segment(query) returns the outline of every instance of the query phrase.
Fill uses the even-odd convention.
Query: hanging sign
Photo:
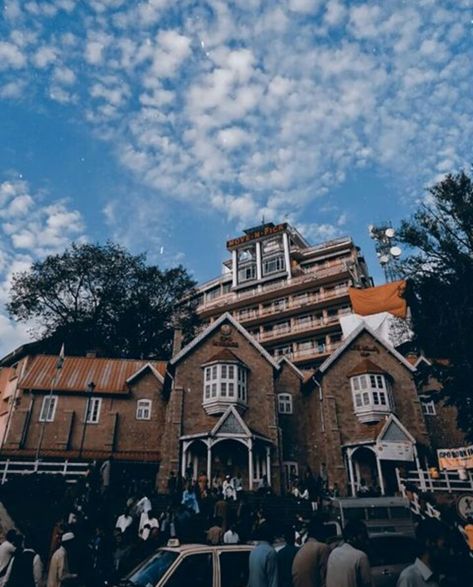
[[[462,447],[455,449],[441,449],[437,450],[439,465],[442,470],[447,470],[473,469],[473,445],[466,447]]]
[[[377,455],[380,460],[407,461],[413,461],[414,459],[413,447],[412,443],[398,442],[391,442],[381,441],[376,444],[375,449]]]

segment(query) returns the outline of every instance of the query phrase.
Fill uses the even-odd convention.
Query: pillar
[[[378,475],[379,483],[381,491],[381,495],[385,496],[385,492],[384,481],[382,471],[381,462],[377,454],[375,453],[376,458],[376,462]]]
[[[266,472],[268,483],[270,486],[272,485],[271,480],[271,457],[270,453],[271,449],[270,446],[266,446]]]
[[[290,281],[292,276],[291,269],[290,251],[289,248],[289,241],[287,233],[283,233],[283,243],[284,255],[288,281]]]
[[[248,449],[248,480],[249,490],[252,491],[253,489],[253,443],[252,439],[249,440]]]
[[[186,441],[184,441],[182,447],[181,471],[181,475],[184,479],[185,478],[186,472],[186,461],[187,451],[188,445]]]
[[[209,487],[211,487],[212,472],[211,468],[212,452],[212,443],[211,439],[208,439],[207,444],[207,478],[209,483]]]
[[[257,241],[256,244],[256,277],[259,282],[262,278],[262,252],[261,241]]]
[[[238,265],[237,250],[233,250],[232,253],[232,287],[236,287],[238,283]]]
[[[352,497],[356,496],[356,491],[354,474],[353,465],[352,459],[353,449],[349,448],[347,450],[347,456],[349,472],[349,480],[351,489]]]

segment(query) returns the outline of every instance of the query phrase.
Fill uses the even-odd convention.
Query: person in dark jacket
[[[278,583],[279,587],[292,587],[293,584],[292,579],[292,567],[294,559],[299,549],[295,545],[295,530],[291,527],[287,527],[284,532],[285,546],[277,552],[278,572]]]
[[[28,539],[23,539],[21,535],[17,534],[16,541],[16,550],[6,574],[5,581],[5,587],[40,587],[42,580],[43,572],[43,568],[41,560],[38,554],[36,553]]]

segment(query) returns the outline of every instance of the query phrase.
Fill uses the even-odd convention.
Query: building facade
[[[321,474],[342,495],[356,495],[364,484],[386,495],[398,491],[399,470],[418,472],[432,463],[439,440],[428,418],[439,417],[449,422],[452,416],[438,404],[436,416],[427,416],[415,382],[416,368],[367,326],[362,324],[316,369],[301,369],[285,356],[276,358],[229,313],[224,313],[166,363],[85,357],[67,357],[59,370],[54,356],[37,354],[13,354],[3,365],[0,375],[3,408],[0,423],[3,430],[1,456],[18,461],[47,460],[87,461],[112,457],[117,462],[147,471],[163,491],[171,471],[194,478],[204,471],[209,479],[216,475],[241,475],[245,490],[255,490],[265,477],[276,493],[286,491],[291,475],[302,475],[308,467],[317,475]]]
[[[285,356],[301,368],[317,367],[341,344],[340,316],[351,312],[348,290],[349,286],[366,287],[372,284],[363,256],[350,238],[340,238],[312,247],[294,227],[286,223],[277,225],[268,223],[245,230],[244,235],[230,240],[226,243],[230,257],[223,265],[223,275],[201,285],[196,289],[197,311],[205,327],[214,321],[224,312],[230,312],[275,359]]]

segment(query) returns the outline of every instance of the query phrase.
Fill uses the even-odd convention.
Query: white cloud
[[[0,41],[0,70],[3,70],[11,68],[16,69],[20,69],[26,65],[26,57],[15,44],[8,42]]]
[[[33,63],[39,68],[42,69],[55,62],[57,58],[56,50],[54,47],[46,46],[38,49],[32,58]]]

